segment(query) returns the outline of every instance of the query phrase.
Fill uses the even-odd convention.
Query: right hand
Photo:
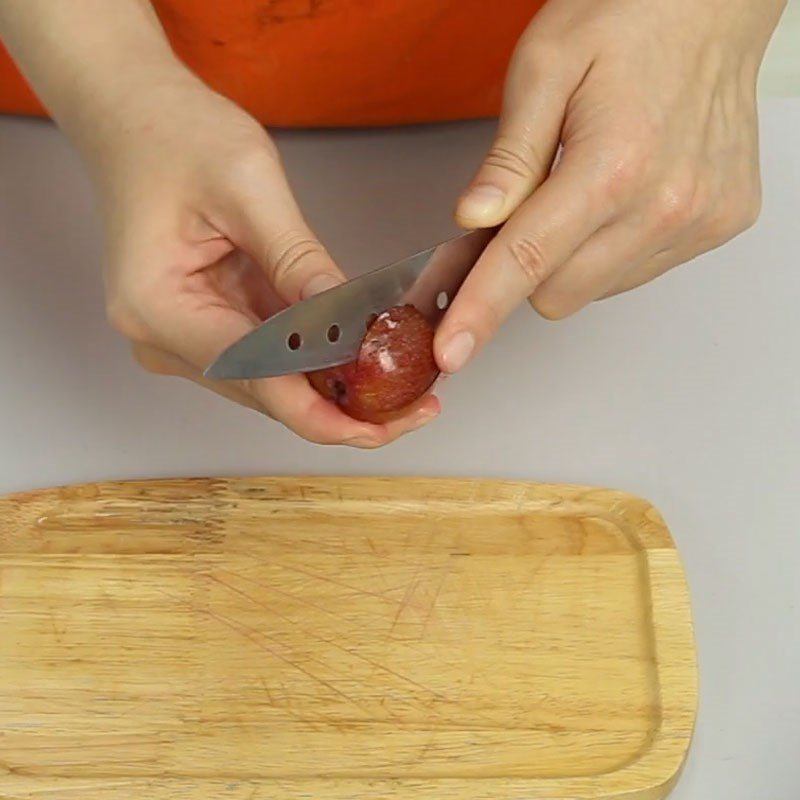
[[[181,74],[126,101],[124,109],[92,136],[92,146],[87,152],[99,189],[110,243],[106,282],[108,312],[111,323],[132,342],[135,358],[150,372],[181,376],[275,419],[309,441],[369,448],[380,446],[436,417],[440,407],[435,397],[427,397],[400,419],[383,426],[354,421],[316,393],[303,375],[249,381],[212,382],[201,373],[224,349],[278,309],[343,281],[343,275],[307,226],[293,198],[273,143],[259,124],[235,104],[213,92],[190,74]]]

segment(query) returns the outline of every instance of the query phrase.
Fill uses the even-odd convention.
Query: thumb
[[[292,193],[280,163],[275,155],[268,153],[259,165],[260,175],[249,174],[246,186],[234,186],[227,204],[226,215],[233,225],[230,236],[235,244],[245,250],[264,271],[275,292],[286,302],[291,304],[336,286],[346,279],[305,221]]]
[[[522,202],[547,178],[557,151],[568,101],[578,82],[556,65],[536,55],[536,47],[529,41],[523,40],[513,58],[506,81],[503,109],[494,141],[470,185],[459,200],[456,213],[457,222],[465,228],[486,228],[503,224]]]

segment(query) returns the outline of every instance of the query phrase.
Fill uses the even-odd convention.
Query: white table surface
[[[646,496],[662,510],[683,553],[693,594],[702,676],[700,717],[694,747],[675,800],[795,800],[800,794],[800,529],[797,512],[800,480],[800,100],[769,100],[762,106],[765,208],[759,225],[729,245],[637,292],[593,307],[568,321],[549,324],[526,311],[516,315],[496,342],[469,370],[446,384],[444,415],[432,427],[382,451],[369,453],[309,446],[265,420],[181,381],[147,376],[133,366],[124,343],[105,326],[100,279],[100,237],[89,189],[76,156],[46,122],[0,119],[0,491],[97,479],[220,474],[320,473],[496,476],[614,486]],[[342,264],[354,273],[413,250],[451,232],[450,205],[490,135],[488,123],[388,132],[304,133],[279,137],[293,179],[311,220]]]

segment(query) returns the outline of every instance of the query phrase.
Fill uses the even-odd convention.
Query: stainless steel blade
[[[279,312],[224,351],[205,372],[206,377],[222,380],[263,378],[316,370],[349,362],[356,357],[370,318],[396,304],[411,303],[436,325],[494,232],[481,230],[463,234],[412,256],[359,277]]]

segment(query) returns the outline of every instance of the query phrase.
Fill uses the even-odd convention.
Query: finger
[[[653,280],[668,271],[722,245],[754,223],[760,210],[760,192],[758,186],[755,190],[756,197],[743,204],[736,198],[732,200],[725,199],[719,203],[716,213],[709,219],[700,218],[681,232],[681,240],[662,249],[647,259],[637,264],[612,287],[607,291],[605,296],[610,296],[631,290]]]
[[[643,231],[640,221],[634,218],[612,222],[595,233],[550,277],[537,288],[528,300],[537,312],[547,319],[554,320],[562,319],[576,312],[591,302],[602,297],[626,275],[633,267],[645,261],[658,249]]]
[[[304,438],[321,443],[332,443],[339,440],[359,437],[370,438],[370,433],[355,425],[349,426],[344,424],[348,418],[338,419],[329,413],[328,403],[314,391],[303,375],[290,375],[273,379],[225,382],[229,386],[236,386],[247,394],[272,417]],[[243,314],[225,306],[207,306],[200,309],[174,309],[151,323],[151,327],[158,332],[162,349],[176,354],[199,374],[231,344],[253,329],[254,323]]]
[[[133,348],[134,357],[141,366],[149,372],[162,375],[184,378],[225,398],[265,415],[270,416],[252,391],[258,395],[262,390],[255,381],[246,391],[238,382],[214,381],[204,377],[202,373],[177,356],[154,346],[137,344]],[[374,435],[358,436],[349,439],[331,440],[324,443],[331,444],[344,444],[361,448],[374,448],[390,443],[403,435],[420,428],[432,421],[440,413],[440,404],[435,396],[430,395],[421,399],[409,409],[402,417],[382,426],[375,426]]]
[[[456,214],[457,222],[465,228],[491,227],[504,223],[520,204],[546,179],[557,151],[566,108],[570,97],[581,81],[582,75],[574,68],[553,70],[553,65],[540,56],[535,44],[523,40],[512,61],[506,82],[503,109],[495,139],[482,164],[458,204]]]
[[[720,245],[718,239],[706,236],[696,238],[691,241],[662,248],[661,250],[636,264],[610,288],[603,296],[610,297],[639,287],[653,280],[674,268],[691,261]]]
[[[354,446],[369,448],[382,446],[402,435],[427,423],[439,414],[439,402],[434,396],[427,397],[401,418],[391,423],[376,425],[354,420],[316,392],[303,375],[296,374],[275,378],[247,381],[225,382],[225,387],[235,387],[251,397],[264,412],[303,438],[319,444],[350,444]],[[150,322],[151,328],[159,332],[160,348],[176,355],[191,368],[190,380],[207,385],[201,373],[225,349],[252,329],[254,324],[243,314],[225,306],[211,306],[200,309],[173,308],[158,319]],[[219,386],[209,387],[220,393]]]
[[[341,444],[370,449],[382,446],[411,431],[420,428],[439,415],[440,407],[438,399],[432,395],[424,398],[400,418],[387,423],[375,424],[355,420],[346,414],[334,403],[324,398],[313,388],[304,375],[290,375],[281,377],[247,382],[249,391],[266,407],[270,409],[271,415],[297,434],[315,443],[331,445]]]
[[[477,349],[488,341],[516,306],[527,298],[569,258],[584,241],[608,221],[613,211],[599,190],[602,185],[592,173],[591,162],[579,152],[567,153],[559,166],[503,227],[486,249],[459,291],[437,331],[434,346],[437,360],[443,371],[450,373],[460,370]]]
[[[133,348],[134,357],[141,366],[151,373],[183,378],[191,381],[227,399],[265,415],[269,416],[261,402],[251,392],[255,390],[257,396],[261,390],[256,381],[246,390],[237,382],[214,381],[204,377],[202,373],[177,356],[154,346],[137,344]],[[426,425],[440,413],[440,405],[438,399],[433,396],[426,396],[411,407],[402,417],[382,426],[375,426],[375,434],[365,438],[358,436],[350,440],[330,440],[327,444],[346,444],[357,447],[370,448],[387,444],[403,435]]]
[[[604,293],[603,297],[611,297],[637,288],[659,277],[671,269],[688,262],[705,252],[709,249],[696,246],[681,247],[666,249],[637,264],[632,268]]]
[[[205,378],[201,372],[177,356],[154,346],[141,344],[134,344],[132,350],[135,359],[143,369],[154,374],[185,378],[225,398],[265,415],[265,409],[249,394],[233,383],[215,381]]]
[[[285,302],[292,303],[331,288],[343,282],[345,277],[305,222],[291,191],[278,158],[265,150],[264,157],[253,161],[248,175],[227,183],[227,195],[223,193],[219,210],[225,232],[233,242],[244,249],[264,270],[272,286]]]

